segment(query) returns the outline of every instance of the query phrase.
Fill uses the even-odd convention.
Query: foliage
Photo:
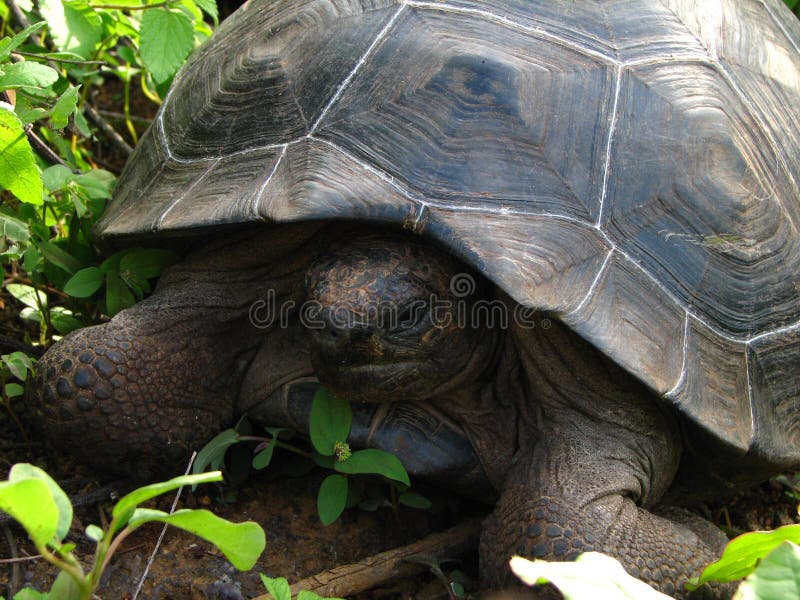
[[[792,10],[794,14],[800,17],[800,0],[784,0],[787,6]]]
[[[549,582],[555,585],[567,600],[588,600],[600,597],[610,600],[666,600],[670,597],[657,591],[645,583],[627,574],[622,566],[617,560],[598,552],[587,552],[582,554],[573,562],[553,562],[542,560],[532,561],[516,556],[511,559],[510,565],[513,572],[527,585],[535,585]]]
[[[800,598],[800,545],[800,525],[789,525],[770,532],[752,532],[740,535],[729,542],[719,560],[706,567],[701,575],[685,585],[691,592],[706,583],[726,583],[746,578],[738,588],[733,600],[783,600],[789,598]],[[610,600],[649,599],[668,598],[644,583],[626,573],[618,561],[600,553],[588,552],[580,555],[574,562],[550,562],[542,560],[529,561],[520,557],[514,557],[510,564],[514,573],[529,586],[549,582],[557,586],[567,600],[592,600],[599,593]]]
[[[725,582],[734,581],[748,576],[757,568],[762,559],[785,542],[800,543],[800,525],[788,525],[772,531],[759,531],[742,534],[733,539],[728,543],[719,560],[706,567],[700,576],[694,579],[687,585],[687,589],[693,590],[705,583],[712,582]]]
[[[89,525],[84,533],[97,544],[92,569],[87,574],[72,552],[76,544],[64,542],[72,522],[73,508],[66,494],[46,472],[33,465],[22,463],[13,466],[6,482],[0,482],[0,509],[8,513],[20,523],[39,552],[47,561],[62,569],[48,594],[23,590],[15,596],[15,600],[33,597],[57,600],[89,600],[98,585],[103,571],[123,540],[140,526],[150,522],[167,523],[194,534],[214,544],[237,569],[250,570],[265,548],[265,535],[260,526],[253,522],[233,523],[221,518],[206,510],[184,509],[171,513],[140,507],[142,503],[183,486],[222,480],[221,472],[215,472],[180,477],[136,489],[119,500],[112,510],[112,519],[105,530],[95,525]]]
[[[270,578],[260,573],[261,581],[270,595],[276,600],[293,600],[288,582],[285,578]],[[296,600],[342,600],[335,597],[322,597],[315,593],[305,590],[300,590],[296,596]]]
[[[319,517],[325,525],[335,522],[347,506],[358,506],[365,510],[374,510],[385,500],[361,479],[352,479],[352,475],[373,475],[388,483],[393,505],[398,503],[415,508],[428,509],[432,504],[421,495],[408,491],[410,484],[408,474],[398,458],[382,450],[370,449],[351,451],[347,443],[352,421],[352,412],[348,402],[330,395],[320,386],[313,400],[309,422],[309,430],[313,450],[306,450],[281,438],[289,433],[287,429],[267,427],[268,437],[250,435],[241,431],[242,425],[221,432],[200,450],[193,466],[193,472],[198,473],[208,468],[217,469],[224,468],[226,454],[233,445],[248,441],[258,442],[251,463],[253,469],[263,469],[270,465],[275,448],[283,448],[312,461],[319,466],[334,471],[321,484],[317,500]]]
[[[159,104],[175,74],[191,51],[212,33],[203,19],[204,13],[216,24],[216,0],[121,0],[112,4],[88,3],[83,0],[40,0],[36,6],[29,0],[3,3],[0,14],[3,24],[0,51],[0,151],[3,167],[0,171],[0,260],[5,272],[4,291],[18,303],[21,318],[29,323],[32,338],[24,341],[30,346],[44,346],[74,329],[103,320],[142,299],[151,289],[153,279],[177,258],[172,252],[134,248],[118,252],[101,261],[91,232],[111,195],[116,179],[110,171],[98,167],[92,149],[98,135],[105,136],[107,144],[130,151],[123,140],[89,103],[94,91],[116,78],[123,90],[125,132],[134,143],[138,139],[130,109],[131,87],[137,80],[144,95]],[[0,373],[3,406],[11,413],[11,400],[21,396],[35,362],[32,350],[3,355]],[[13,18],[22,29],[16,33],[8,27]]]

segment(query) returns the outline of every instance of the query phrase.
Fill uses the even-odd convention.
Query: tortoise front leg
[[[507,584],[513,579],[507,567],[511,555],[560,561],[572,560],[585,551],[600,551],[617,558],[628,572],[667,594],[685,598],[684,584],[688,578],[698,575],[706,565],[718,558],[727,540],[720,530],[702,519],[679,509],[660,508],[657,503],[663,489],[662,481],[670,481],[675,472],[681,448],[675,425],[660,418],[638,419],[637,406],[629,407],[640,427],[616,429],[577,413],[554,427],[546,428],[540,442],[528,456],[519,458],[495,511],[486,522],[481,541],[481,569],[492,585]],[[728,590],[719,590],[719,595],[725,597]]]

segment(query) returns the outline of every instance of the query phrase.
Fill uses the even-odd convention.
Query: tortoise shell
[[[519,303],[554,314],[674,406],[689,422],[736,454],[786,466],[800,462],[800,131],[800,24],[779,0],[449,0],[442,2],[375,0],[252,0],[227,20],[180,72],[156,120],[128,164],[97,233],[106,238],[202,232],[219,225],[328,219],[354,219],[400,225],[439,242],[491,279]]]

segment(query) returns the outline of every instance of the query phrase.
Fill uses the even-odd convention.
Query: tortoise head
[[[376,402],[425,399],[477,379],[488,367],[497,343],[497,335],[484,322],[471,322],[472,306],[490,291],[489,283],[468,272],[467,268],[445,252],[415,239],[399,235],[362,234],[333,247],[311,266],[306,278],[307,300],[302,319],[309,332],[312,364],[319,379],[331,392],[354,401]],[[466,291],[458,283],[466,283]]]

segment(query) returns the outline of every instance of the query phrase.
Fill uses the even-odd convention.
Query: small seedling
[[[265,587],[274,600],[292,600],[291,590],[287,580],[284,578],[270,578],[260,573],[260,577]],[[296,600],[343,600],[335,597],[323,597],[313,592],[305,590],[300,590],[296,596]]]
[[[252,463],[254,469],[264,469],[270,464],[275,448],[281,448],[313,461],[320,467],[334,471],[321,484],[317,499],[320,518],[325,525],[335,522],[346,507],[358,506],[365,510],[374,510],[385,501],[382,496],[374,494],[372,489],[364,483],[362,476],[377,476],[389,484],[389,503],[393,506],[401,504],[414,508],[427,509],[431,507],[431,502],[419,494],[407,491],[410,486],[409,476],[399,459],[390,453],[376,449],[352,450],[347,442],[352,424],[352,410],[348,402],[331,395],[321,386],[313,399],[309,423],[310,440],[314,450],[307,450],[281,439],[288,429],[267,427],[268,436],[254,436],[237,431],[242,425],[221,432],[199,452],[192,468],[196,474],[207,468],[219,469],[223,467],[226,453],[233,444],[250,441],[257,442]]]
[[[6,482],[0,482],[0,510],[7,512],[20,523],[41,555],[61,570],[49,592],[43,593],[23,589],[13,600],[27,600],[34,598],[56,600],[89,600],[100,581],[101,575],[121,543],[135,530],[149,522],[167,523],[194,534],[215,545],[238,570],[250,570],[265,548],[265,535],[261,527],[254,522],[232,523],[204,509],[185,509],[170,513],[138,506],[146,501],[186,485],[191,485],[222,480],[221,472],[215,472],[177,477],[167,481],[138,488],[120,499],[113,508],[111,521],[105,530],[95,525],[89,525],[84,532],[96,545],[94,560],[88,574],[72,552],[75,547],[75,543],[64,543],[72,522],[73,508],[68,496],[47,473],[34,465],[22,463],[13,466]]]

